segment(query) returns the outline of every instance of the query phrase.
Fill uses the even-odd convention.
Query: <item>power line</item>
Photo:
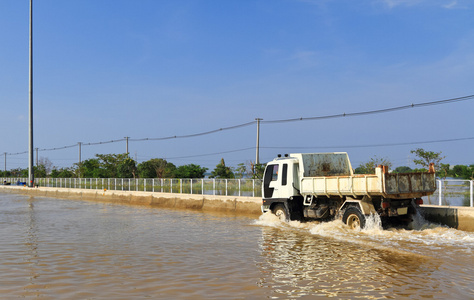
[[[414,103],[407,105],[389,108],[351,113],[347,113],[328,115],[307,117],[273,120],[260,120],[260,123],[264,123],[268,124],[300,121],[319,120],[344,117],[353,117],[374,114],[391,112],[413,108],[446,104],[471,100],[474,100],[474,95],[465,96],[441,100],[419,103],[418,104]],[[147,138],[129,139],[129,141],[154,141],[203,136],[223,131],[237,129],[255,124],[258,121],[254,120],[249,122],[199,133],[184,135],[179,135],[164,137]],[[114,140],[97,142],[81,143],[82,145],[87,146],[100,145],[125,141],[125,138]],[[75,144],[61,147],[39,149],[39,151],[53,151],[76,147],[79,145]],[[23,152],[11,153],[5,153],[8,155],[19,155],[28,153],[28,150]],[[370,147],[373,145],[366,145],[362,146],[352,146],[352,148],[361,147]],[[397,144],[386,144],[388,146],[395,145]],[[308,147],[297,147],[303,149]],[[320,149],[324,147],[316,147]],[[351,149],[351,146],[346,147]]]
[[[395,107],[375,110],[366,111],[350,113],[346,113],[330,115],[309,117],[305,117],[286,119],[274,120],[260,121],[263,123],[279,123],[300,121],[317,120],[330,119],[334,118],[349,117],[361,116],[365,115],[391,112],[413,108],[419,107],[439,105],[470,100],[474,99],[474,95],[467,96],[435,101],[426,102],[417,104],[413,103],[412,104]]]
[[[310,147],[306,146],[300,147],[295,146],[287,147],[262,147],[260,148],[273,149],[326,149],[349,148],[363,148],[378,147],[399,146],[408,145],[427,144],[434,143],[451,142],[469,140],[474,140],[474,137],[467,137],[463,138],[459,138],[447,139],[416,142],[389,143],[379,144],[356,145],[350,145],[328,146],[318,146]]]
[[[227,130],[235,129],[248,126],[253,124],[257,122],[256,121],[252,121],[250,122],[244,123],[232,126],[217,129],[209,131],[198,133],[186,135],[176,136],[178,135],[165,137],[151,138],[130,139],[128,140],[133,141],[149,141],[155,140],[153,141],[160,140],[164,140],[182,138],[188,138],[201,136],[219,132]]]
[[[349,148],[356,148],[379,147],[396,146],[411,145],[424,144],[435,143],[452,142],[470,140],[474,140],[474,137],[465,137],[463,138],[458,138],[446,139],[412,142],[391,143],[377,144],[355,145],[322,146],[316,146],[310,147],[306,146],[300,147],[296,146],[282,147],[264,146],[259,148],[270,149],[326,149]],[[246,148],[236,149],[232,150],[217,152],[184,156],[166,157],[166,159],[178,159],[199,157],[210,156],[252,150],[256,147],[248,147]],[[24,152],[16,153],[11,153],[10,155],[28,154],[28,150]],[[66,160],[73,160],[71,159],[63,159]],[[59,148],[52,148],[55,149],[61,149]],[[114,141],[108,141],[111,142],[116,142]]]
[[[177,159],[188,158],[199,157],[217,155],[231,153],[235,152],[239,152],[243,151],[252,150],[256,148],[254,147],[247,147],[249,148],[244,148],[240,149],[232,150],[227,151],[219,152],[204,154],[192,155],[188,156],[172,157],[166,157],[166,159]]]
[[[469,140],[474,140],[474,137],[466,137],[464,138],[457,138],[449,139],[435,140],[416,142],[389,143],[381,144],[354,145],[325,146],[318,146],[310,147],[306,146],[302,147],[293,146],[289,147],[278,147],[264,146],[259,148],[272,149],[326,149],[349,148],[355,148],[378,147],[397,146],[410,145],[425,144],[434,143],[451,142]],[[187,156],[171,157],[166,157],[166,159],[173,159],[190,158],[208,156],[217,155],[250,150],[254,150],[256,147],[250,147],[246,148],[232,150],[212,153],[192,155]]]

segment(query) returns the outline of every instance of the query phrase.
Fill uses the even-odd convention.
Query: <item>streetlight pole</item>
[[[34,173],[33,164],[34,160],[33,156],[33,0],[30,0],[30,16],[29,23],[30,21],[29,32],[29,172],[29,176],[28,187],[34,187]]]

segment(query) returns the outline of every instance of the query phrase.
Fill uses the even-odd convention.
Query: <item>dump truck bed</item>
[[[376,168],[376,174],[359,175],[337,176],[302,177],[300,191],[302,195],[306,195],[325,196],[329,197],[334,196],[382,196],[386,198],[393,198],[397,199],[410,198],[418,198],[424,196],[433,194],[436,189],[436,182],[434,168],[431,172],[401,173],[391,174],[387,172],[388,168],[381,166]]]

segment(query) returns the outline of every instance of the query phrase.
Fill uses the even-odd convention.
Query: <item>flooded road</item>
[[[419,219],[415,225],[416,230],[380,230],[375,218],[368,229],[358,232],[349,230],[339,221],[324,223],[282,223],[272,215],[263,215],[258,219],[236,216],[69,200],[8,194],[0,194],[0,294],[2,299],[32,298],[63,299],[308,299],[332,297],[340,299],[398,299],[404,297],[412,299],[474,299],[474,234],[429,224]]]

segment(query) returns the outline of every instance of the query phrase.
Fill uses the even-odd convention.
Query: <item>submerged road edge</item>
[[[143,205],[160,208],[167,208],[188,209],[200,211],[233,213],[237,214],[257,216],[261,215],[261,205],[262,201],[260,197],[246,197],[213,195],[185,194],[149,192],[83,189],[41,187],[35,188],[31,188],[20,186],[0,186],[0,192],[21,194],[67,199],[95,201],[122,204]],[[456,229],[470,232],[474,232],[474,208],[470,207],[436,206],[434,205],[421,205],[421,211],[426,220],[451,227]]]

